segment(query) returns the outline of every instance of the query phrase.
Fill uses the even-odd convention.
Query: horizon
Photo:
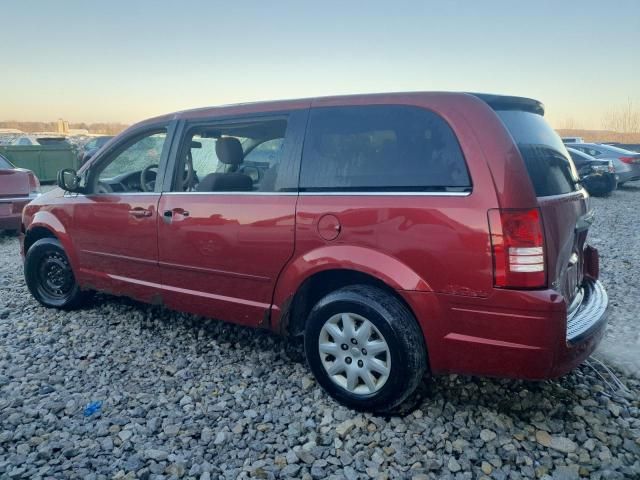
[[[32,121],[50,122],[62,118],[72,123],[119,123],[129,125],[156,115],[206,106],[322,96],[399,91],[478,91],[535,98],[546,104],[546,116],[554,128],[602,129],[605,116],[631,102],[640,106],[640,62],[632,63],[625,53],[635,51],[639,30],[640,2],[625,0],[610,6],[598,1],[552,3],[546,0],[531,6],[496,0],[479,5],[456,1],[443,4],[432,2],[406,2],[404,9],[377,2],[343,4],[333,1],[302,7],[293,1],[266,6],[255,1],[239,5],[200,1],[182,3],[141,1],[131,5],[121,0],[98,4],[69,0],[62,5],[30,0],[3,6],[4,17],[14,19],[4,27],[4,38],[19,38],[2,58],[12,58],[12,67],[0,76],[0,117],[19,122]],[[616,35],[602,35],[615,23]],[[25,21],[30,25],[29,36],[23,33]]]

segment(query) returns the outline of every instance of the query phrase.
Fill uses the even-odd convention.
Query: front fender
[[[74,272],[78,272],[79,260],[70,235],[68,233],[63,223],[53,214],[49,211],[45,210],[39,210],[34,214],[29,223],[25,233],[26,235],[35,228],[43,228],[48,230],[55,235],[62,245],[68,258]]]
[[[318,248],[294,257],[286,266],[279,277],[275,290],[272,313],[272,325],[278,325],[281,314],[305,280],[317,273],[330,270],[346,270],[355,271],[369,275],[383,282],[390,287],[396,290],[431,292],[432,290],[428,283],[413,270],[405,264],[393,257],[369,248],[350,245],[331,245]]]

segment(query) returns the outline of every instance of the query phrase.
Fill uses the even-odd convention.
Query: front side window
[[[189,128],[183,140],[173,181],[172,191],[183,192],[271,192],[278,191],[278,173],[282,159],[287,123],[284,119],[252,121],[244,123],[200,125]]]
[[[159,164],[166,141],[167,133],[165,128],[144,134],[128,141],[123,145],[117,146],[113,153],[107,157],[105,161],[101,161],[96,166],[98,172],[92,189],[94,193],[119,193],[152,192],[155,188],[155,182]]]
[[[300,177],[300,188],[304,191],[362,191],[465,192],[471,190],[471,182],[463,155],[454,132],[444,120],[433,112],[417,107],[385,105],[381,106],[315,108],[311,111],[310,120],[305,139]]]

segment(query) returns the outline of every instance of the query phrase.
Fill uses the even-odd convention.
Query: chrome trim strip
[[[359,191],[357,192],[300,192],[300,196],[425,196],[464,197],[468,196],[473,192],[416,192],[408,191],[404,192],[366,191]]]
[[[443,196],[464,197],[468,196],[473,192],[379,192],[375,191],[359,192],[270,192],[240,191],[236,192],[232,191],[227,192],[219,191],[213,192],[163,192],[162,195],[243,195],[294,196],[298,195],[303,196]]]
[[[31,195],[20,197],[6,197],[4,198],[0,197],[0,203],[8,203],[25,201],[29,202],[39,197],[40,193],[35,195]]]
[[[91,198],[96,197],[122,196],[159,196],[162,194],[159,192],[122,192],[100,193],[94,193],[88,194],[72,192],[64,191],[64,197],[72,198],[79,197]]]
[[[608,295],[599,280],[585,286],[584,293],[580,306],[574,310],[571,315],[568,315],[566,329],[566,339],[569,344],[574,344],[578,342],[589,335],[593,330],[597,329],[602,322],[606,322],[606,313],[608,305]]]
[[[454,197],[468,197],[473,192],[395,192],[373,191],[343,192],[332,191],[324,192],[271,192],[249,191],[213,191],[211,192],[164,192],[160,193],[156,192],[121,192],[86,194],[69,192],[65,192],[65,196],[78,197],[76,196],[86,197],[109,196],[114,195],[123,196],[127,196],[131,195],[136,196],[157,196],[161,195],[165,196],[182,195],[239,195],[246,196],[250,195],[259,196],[355,196],[431,196]]]
[[[243,195],[278,196],[296,196],[299,194],[296,192],[270,192],[248,191],[214,191],[210,192],[162,192],[162,195],[172,196],[175,195]]]

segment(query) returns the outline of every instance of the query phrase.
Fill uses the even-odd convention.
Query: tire
[[[81,306],[88,296],[88,292],[84,292],[79,288],[65,252],[58,239],[52,238],[42,238],[34,243],[27,251],[24,266],[24,270],[26,283],[31,293],[38,302],[47,307],[70,310]]]
[[[422,332],[415,318],[403,303],[382,289],[366,285],[354,285],[339,289],[325,296],[314,306],[309,315],[305,330],[305,353],[311,370],[318,382],[335,400],[355,410],[379,413],[393,413],[416,390],[427,370],[427,353]],[[355,326],[354,334],[345,336],[345,330],[350,334],[349,325]]]
[[[590,195],[598,197],[605,197],[610,196],[613,191],[616,187],[616,182],[612,177],[606,176],[602,176],[598,177],[593,177],[587,182],[585,184],[587,190]]]

